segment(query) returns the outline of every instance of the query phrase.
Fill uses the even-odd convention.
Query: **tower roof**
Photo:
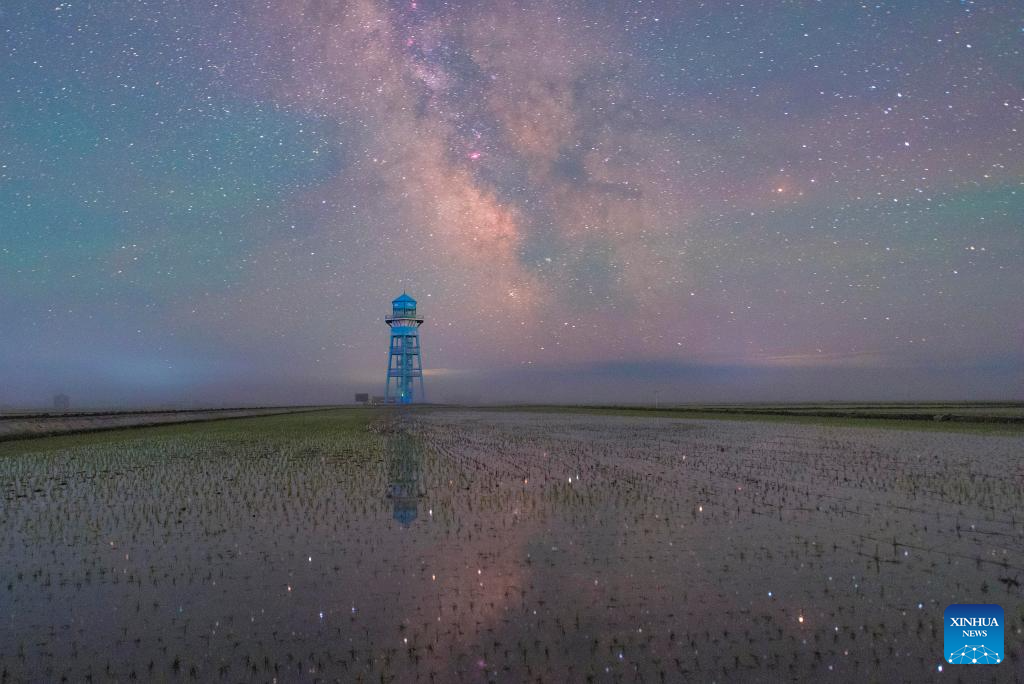
[[[406,293],[403,292],[403,294],[393,300],[392,304],[416,304],[416,300],[414,299]]]

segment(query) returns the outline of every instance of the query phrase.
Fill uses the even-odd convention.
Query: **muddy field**
[[[673,681],[1012,681],[1024,678],[1021,656],[1024,565],[1024,437],[562,413],[432,410],[367,412],[356,409],[0,444],[0,672],[6,680],[366,681],[647,682]],[[1006,661],[985,668],[943,664],[942,612],[949,603],[1000,603],[1006,611]]]

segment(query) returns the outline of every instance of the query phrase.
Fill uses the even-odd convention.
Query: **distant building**
[[[384,396],[378,395],[374,395],[372,398],[372,404],[381,404],[385,403],[386,399]]]
[[[62,393],[57,393],[53,399],[53,407],[55,411],[65,412],[70,409],[70,398],[66,395]]]
[[[355,393],[355,402],[365,404],[369,403],[369,393]]]

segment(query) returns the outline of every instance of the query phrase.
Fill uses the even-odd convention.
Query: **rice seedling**
[[[1019,668],[1020,576],[1024,574],[1020,436],[835,428],[814,425],[504,411],[426,410],[375,413],[342,410],[113,433],[106,437],[10,442],[0,446],[0,671],[6,679],[98,679],[434,681],[505,679],[515,681],[654,681],[760,679],[914,680],[933,674],[941,648],[940,615],[949,602],[1005,602],[1010,665]]]

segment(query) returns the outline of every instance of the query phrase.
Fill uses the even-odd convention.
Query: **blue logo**
[[[944,614],[944,657],[949,664],[999,664],[1004,658],[1004,612],[1001,606],[993,604],[952,604],[947,607]]]

